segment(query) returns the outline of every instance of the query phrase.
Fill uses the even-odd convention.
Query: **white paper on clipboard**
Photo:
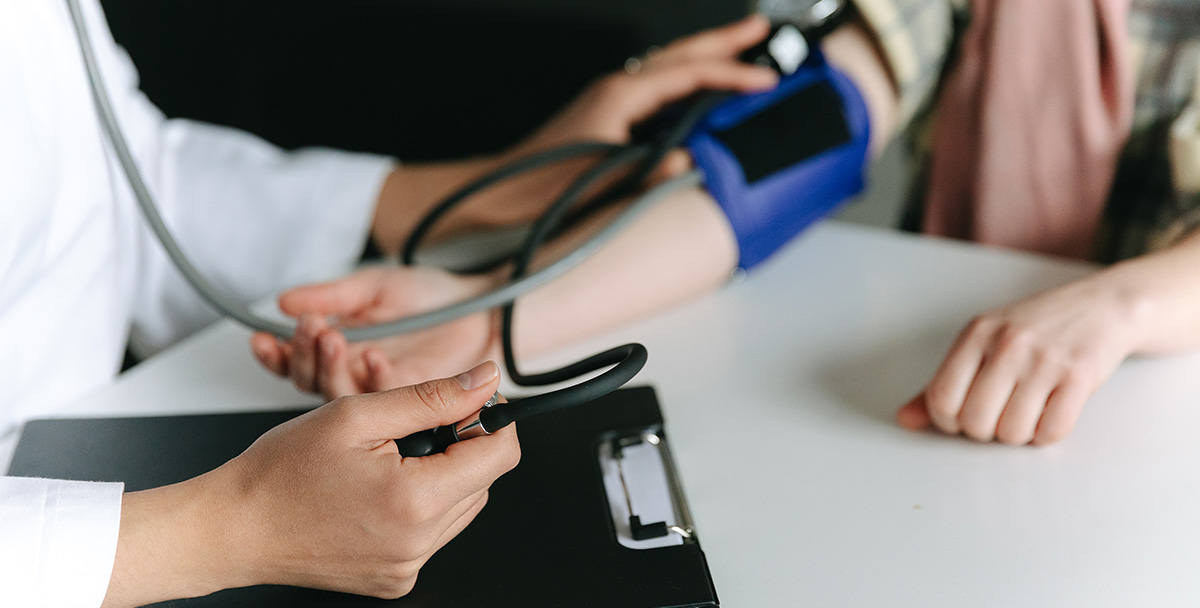
[[[680,530],[691,533],[690,522],[683,521],[681,505],[677,505],[673,496],[667,461],[663,457],[666,447],[663,439],[654,432],[646,431],[633,436],[633,444],[621,446],[619,459],[614,457],[614,440],[600,442],[599,459],[610,510],[618,542],[624,547],[640,550],[679,545],[686,541]],[[672,531],[664,536],[642,540],[634,539],[630,523],[630,515],[637,515],[643,523],[664,522]]]

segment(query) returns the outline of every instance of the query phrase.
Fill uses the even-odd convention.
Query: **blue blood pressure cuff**
[[[769,257],[811,223],[829,214],[836,206],[862,190],[869,137],[868,111],[859,92],[849,79],[827,63],[816,49],[794,73],[783,77],[775,90],[735,97],[718,106],[698,123],[685,142],[706,186],[728,218],[738,241],[740,268],[748,270]]]

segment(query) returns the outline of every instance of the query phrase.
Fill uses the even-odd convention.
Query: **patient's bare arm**
[[[279,300],[285,313],[307,317],[295,339],[282,343],[265,334],[256,335],[251,343],[258,359],[275,373],[293,378],[299,388],[332,396],[388,387],[438,375],[482,359],[500,357],[498,327],[495,313],[480,314],[411,335],[350,345],[328,323],[354,324],[394,318],[490,288],[505,275],[465,278],[430,269],[374,269],[341,281],[293,290]],[[514,346],[519,357],[540,353],[686,302],[725,283],[739,260],[736,241],[724,213],[703,189],[690,189],[674,193],[645,214],[590,259],[561,278],[521,298],[516,309]],[[865,26],[853,20],[826,37],[824,46],[828,59],[852,78],[862,93],[872,117],[872,150],[880,150],[894,128],[897,98],[889,73]],[[619,208],[595,217],[539,251],[538,260],[554,260],[608,220]],[[730,60],[756,40],[748,36],[725,41],[717,47]],[[672,158],[667,174],[688,169],[685,152]]]

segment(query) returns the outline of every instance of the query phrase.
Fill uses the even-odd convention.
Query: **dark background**
[[[408,161],[454,158],[501,149],[529,132],[598,75],[620,68],[627,57],[695,31],[734,20],[747,13],[748,0],[101,0],[116,40],[128,50],[139,70],[144,91],[168,116],[193,118],[245,129],[287,148],[318,145],[389,154]]]

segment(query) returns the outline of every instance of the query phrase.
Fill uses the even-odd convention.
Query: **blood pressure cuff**
[[[831,67],[815,49],[806,62],[771,91],[732,98],[710,111],[685,141],[704,179],[705,186],[727,216],[738,241],[740,268],[748,270],[766,259],[810,224],[828,214],[839,204],[862,190],[869,135],[868,112],[859,91],[846,76]]]

